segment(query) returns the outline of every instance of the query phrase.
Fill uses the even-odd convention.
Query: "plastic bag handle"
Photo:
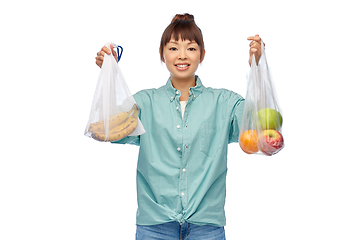
[[[120,46],[112,42],[108,42],[103,46],[107,46],[105,47],[110,48],[110,45],[114,46],[113,47],[114,50],[116,47],[117,51],[117,56],[118,62],[119,62],[123,52],[123,48]]]
[[[116,45],[117,52],[118,62],[119,62],[123,52],[123,48],[122,47],[118,45],[117,47]],[[121,48],[121,52],[120,50]]]
[[[108,48],[110,48],[110,43],[113,47],[113,51],[116,47],[117,56],[118,58],[118,62],[119,62],[123,51],[125,50],[120,46],[115,43],[111,42],[106,42],[104,46]]]

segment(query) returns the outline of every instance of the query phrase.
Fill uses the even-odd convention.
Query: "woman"
[[[140,146],[139,151],[137,171],[137,186],[138,208],[136,222],[137,226],[136,239],[209,239],[216,240],[225,239],[225,214],[224,210],[227,163],[227,147],[229,143],[238,141],[244,103],[244,99],[240,95],[225,89],[216,89],[205,87],[195,73],[199,64],[204,60],[205,54],[204,42],[201,31],[196,24],[192,15],[186,14],[175,16],[170,24],[165,30],[161,39],[159,52],[161,59],[166,65],[170,73],[170,77],[165,85],[157,89],[143,90],[133,95],[140,110],[139,117],[147,133],[140,136],[129,136],[115,143],[126,144],[134,144]],[[261,38],[257,35],[247,39],[251,41],[249,62],[251,65],[253,52],[258,63],[261,53]],[[108,48],[104,47],[97,55],[96,60],[97,65],[101,67],[105,54],[112,54]],[[115,59],[117,54],[113,51]]]

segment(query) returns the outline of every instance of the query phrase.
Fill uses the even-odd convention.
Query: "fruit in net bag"
[[[274,155],[284,148],[284,139],[282,135],[282,130],[283,118],[278,103],[274,85],[268,66],[265,54],[264,44],[261,40],[261,55],[259,63],[257,63],[253,55],[250,72],[248,79],[246,97],[241,125],[239,141],[242,149],[245,153],[257,153],[268,156]],[[257,138],[256,136],[252,131],[257,132]]]
[[[252,154],[258,152],[258,134],[256,130],[249,130],[242,133],[239,138],[239,142],[240,146],[244,152],[248,154]]]
[[[138,118],[139,108],[135,103],[132,108],[127,112],[122,112],[111,117],[108,122],[109,127],[109,131],[106,131],[106,124],[104,121],[100,121],[90,124],[89,131],[91,133],[91,137],[99,141],[116,141],[121,139],[127,136],[133,132],[136,128],[138,124]]]

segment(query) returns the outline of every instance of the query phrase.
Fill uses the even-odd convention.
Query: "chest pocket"
[[[206,154],[207,156],[214,157],[219,150],[220,150],[222,146],[221,145],[222,141],[221,140],[221,135],[222,127],[218,126],[216,126],[215,122],[214,122],[207,121],[202,123],[201,132],[201,140],[200,151]]]

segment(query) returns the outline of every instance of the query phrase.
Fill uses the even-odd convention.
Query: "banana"
[[[138,110],[138,108],[136,104],[134,104],[134,106],[130,110],[126,112],[122,112],[113,116],[109,118],[109,129],[111,129],[123,123],[129,116],[134,110]],[[100,121],[90,124],[88,132],[104,132],[105,130],[105,122],[103,121]]]
[[[103,132],[98,132],[94,134],[96,135],[92,135],[93,138],[100,141],[116,141],[121,139],[127,136],[133,132],[136,128],[137,127],[138,119],[133,117],[130,117],[128,120],[119,126],[109,131],[108,137],[105,136],[107,135]]]
[[[133,132],[136,128],[138,123],[138,116],[139,110],[136,104],[129,112],[125,112],[127,113],[127,118],[119,124],[114,126],[114,124],[112,124],[112,128],[110,128],[110,130],[107,135],[105,131],[92,131],[92,138],[93,138],[99,141],[116,141],[121,139],[127,136]]]

